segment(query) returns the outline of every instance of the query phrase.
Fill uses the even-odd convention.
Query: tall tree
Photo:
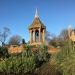
[[[56,57],[57,66],[58,70],[63,74],[61,75],[75,75],[75,47],[73,43],[72,44],[71,40],[67,41],[66,40],[64,44],[63,47],[62,46],[60,50],[57,54]]]
[[[4,46],[8,36],[9,36],[10,32],[10,29],[6,27],[5,28],[4,26],[3,31],[0,32],[0,41],[2,44],[2,46]]]
[[[22,39],[22,44],[26,44],[25,39]]]

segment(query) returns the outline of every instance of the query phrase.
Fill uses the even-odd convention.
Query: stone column
[[[36,41],[35,36],[35,28],[34,31],[34,43]]]
[[[30,29],[29,33],[30,31],[30,45],[32,42],[32,31]]]
[[[41,37],[41,29],[39,27],[39,42],[42,40],[40,39]]]
[[[45,43],[45,29],[43,29],[43,37],[42,35],[43,39],[43,43]]]

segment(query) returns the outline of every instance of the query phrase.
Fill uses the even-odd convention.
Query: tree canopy
[[[21,41],[21,37],[18,35],[12,35],[14,36],[10,37],[9,41],[9,45],[20,45],[22,40]]]

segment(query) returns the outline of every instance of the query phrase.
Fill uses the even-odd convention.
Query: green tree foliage
[[[41,46],[39,49],[38,53],[35,54],[35,57],[36,67],[40,67],[41,65],[49,60],[50,56],[50,54],[48,52],[47,46]]]
[[[45,60],[45,62],[48,61],[49,57],[49,55],[47,51],[47,47],[45,46],[40,47],[39,51],[37,53],[33,52],[32,48],[30,46],[26,46],[26,47],[25,51],[24,49],[22,53],[14,55],[12,55],[8,58],[4,58],[6,59],[0,61],[0,72],[2,73],[9,74],[13,73],[14,74],[22,74],[23,75],[27,73],[31,73],[37,68],[41,66],[44,62]]]
[[[56,58],[57,64],[58,65],[57,68],[63,75],[75,75],[75,45],[74,47],[75,44],[71,41],[69,40],[64,42],[64,46],[62,47],[60,52],[58,53]]]
[[[8,51],[9,50],[5,47],[0,47],[0,58],[4,58],[9,56]]]
[[[26,44],[25,39],[22,39],[22,44]]]

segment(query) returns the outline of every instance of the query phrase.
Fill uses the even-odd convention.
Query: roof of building
[[[36,17],[33,22],[29,27],[29,29],[34,28],[41,27],[42,28],[46,28],[46,26],[41,22],[39,18]]]
[[[35,17],[32,23],[29,27],[29,29],[40,27],[42,28],[46,28],[46,27],[40,20],[38,15],[37,8],[36,10]]]

